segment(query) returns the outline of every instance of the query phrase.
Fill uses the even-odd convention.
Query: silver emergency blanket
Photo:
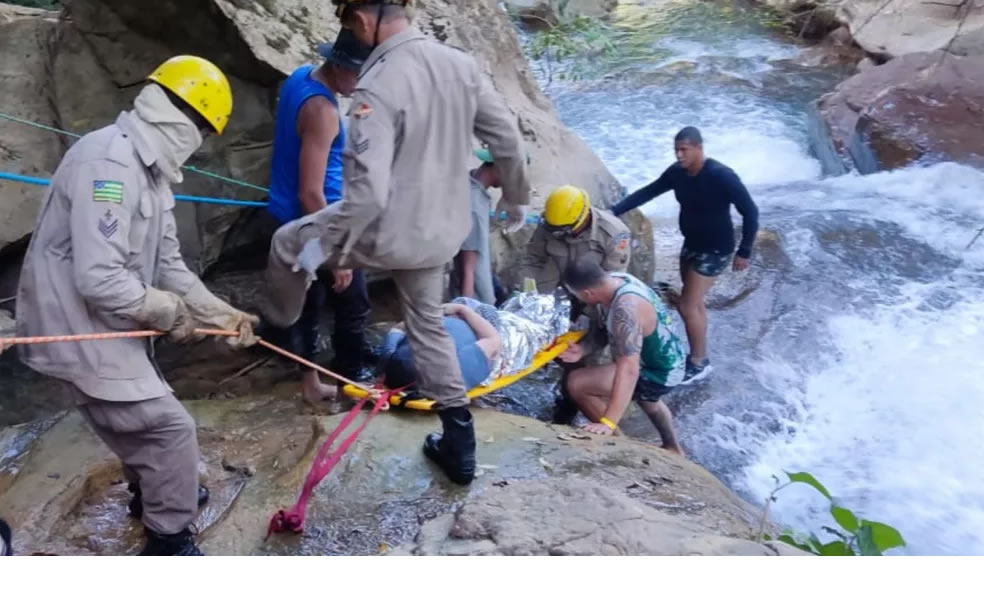
[[[495,325],[502,339],[502,349],[488,378],[483,384],[487,384],[498,378],[518,373],[530,365],[537,353],[569,330],[571,306],[570,301],[566,296],[531,292],[519,294],[507,300],[497,312],[498,324],[477,308],[482,306],[486,311],[491,307],[469,298],[459,298],[454,301],[470,306]]]

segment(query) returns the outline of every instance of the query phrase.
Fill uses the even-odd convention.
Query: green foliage
[[[898,530],[883,523],[858,518],[852,511],[840,505],[823,484],[808,472],[786,473],[788,482],[780,484],[778,477],[773,477],[777,485],[766,501],[766,513],[770,503],[777,501],[776,494],[784,488],[797,483],[810,486],[826,498],[830,504],[829,511],[839,528],[824,526],[823,530],[837,539],[824,543],[813,533],[804,538],[789,530],[782,533],[777,540],[805,551],[822,556],[879,556],[891,549],[906,546],[905,542]]]
[[[596,59],[614,54],[615,47],[609,25],[599,19],[581,16],[572,19],[533,33],[526,45],[528,54],[533,60],[544,60],[548,86],[555,78],[573,81],[579,80],[585,75],[589,59]],[[566,2],[561,2],[560,7],[562,16]]]

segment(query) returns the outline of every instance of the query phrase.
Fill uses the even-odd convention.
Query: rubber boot
[[[12,533],[11,529],[9,526],[3,519],[0,519],[0,556],[13,556]]]
[[[187,529],[178,533],[169,535],[160,534],[148,529],[145,530],[146,540],[145,546],[139,554],[141,556],[199,556],[203,555],[195,543],[193,534]]]
[[[142,496],[139,484],[131,483],[128,486],[128,490],[134,495],[129,503],[128,508],[131,516],[137,519],[142,518],[143,508],[141,497]],[[206,487],[199,485],[198,492],[198,505],[199,509],[208,502],[210,494]]]
[[[467,407],[456,407],[438,411],[444,429],[443,434],[432,433],[426,437],[423,449],[426,456],[434,462],[443,470],[450,480],[461,485],[469,485],[474,478],[476,467],[476,442],[472,415]]]

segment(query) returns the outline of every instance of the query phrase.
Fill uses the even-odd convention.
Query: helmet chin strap
[[[378,47],[379,43],[379,34],[383,13],[384,5],[381,1],[377,6],[377,22],[376,24],[373,42],[373,48]]]

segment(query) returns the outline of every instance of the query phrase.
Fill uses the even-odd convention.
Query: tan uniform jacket
[[[471,229],[469,165],[472,161],[473,134],[487,144],[503,176],[503,195],[517,205],[528,203],[530,190],[517,122],[469,54],[424,37],[416,28],[410,28],[377,46],[365,64],[352,102],[345,159],[344,201],[327,218],[325,245],[341,250],[340,263],[385,269],[410,270],[444,265],[452,259]]]
[[[128,118],[123,113],[115,124],[86,135],[68,151],[55,172],[24,260],[17,300],[17,329],[20,336],[80,334],[144,329],[133,319],[141,307],[148,285],[183,296],[198,279],[187,268],[180,254],[173,212],[174,200],[170,184],[151,170],[156,155],[128,127]],[[152,359],[152,345],[148,339],[123,339],[87,342],[31,345],[18,348],[22,361],[39,372],[67,381],[95,399],[124,402],[162,397],[170,391]]]
[[[626,272],[629,264],[631,251],[631,234],[627,226],[609,211],[592,208],[590,228],[578,236],[559,239],[553,237],[542,224],[535,231],[528,245],[522,261],[522,273],[518,282],[526,278],[536,279],[538,290],[542,293],[549,293],[561,285],[563,273],[568,265],[581,257],[589,255],[597,261],[606,272]]]

